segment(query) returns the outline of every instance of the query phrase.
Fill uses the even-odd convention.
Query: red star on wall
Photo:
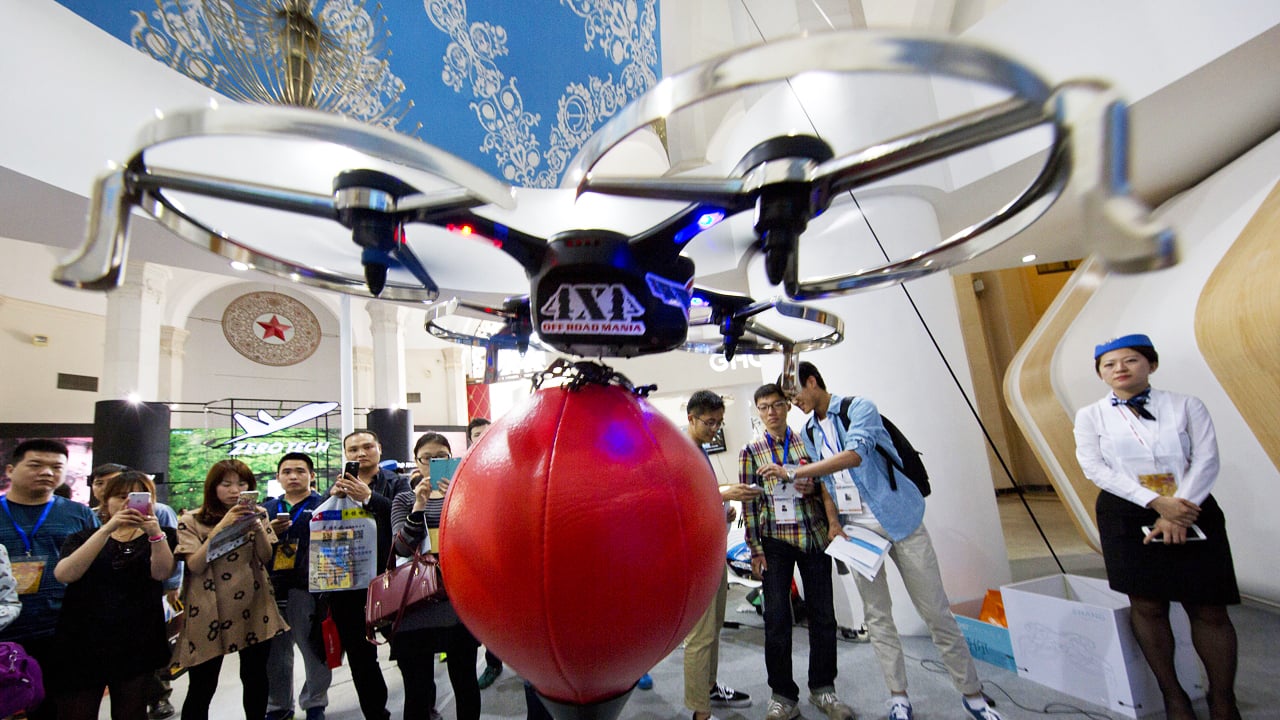
[[[263,335],[262,339],[265,340],[273,336],[278,338],[282,341],[286,341],[285,332],[293,327],[280,322],[276,315],[272,315],[270,322],[260,322],[256,323],[263,328]]]

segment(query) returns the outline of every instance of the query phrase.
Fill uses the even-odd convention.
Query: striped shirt
[[[783,441],[779,442],[766,432],[741,450],[739,457],[739,483],[764,487],[765,493],[756,499],[743,503],[746,529],[745,538],[753,557],[763,554],[762,538],[767,537],[786,542],[805,552],[824,550],[828,542],[828,528],[821,495],[807,495],[796,503],[796,523],[777,524],[775,520],[771,494],[778,482],[765,479],[757,474],[758,469],[771,463],[780,465],[805,463],[810,460],[800,436],[787,428]]]

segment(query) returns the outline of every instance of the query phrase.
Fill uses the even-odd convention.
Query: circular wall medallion
[[[222,329],[227,340],[240,354],[257,363],[272,366],[289,366],[306,360],[316,351],[321,339],[320,326],[314,313],[302,303],[284,294],[263,291],[251,293],[238,297],[229,304],[222,315]]]

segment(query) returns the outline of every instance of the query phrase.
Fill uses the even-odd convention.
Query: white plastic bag
[[[313,511],[310,527],[309,576],[309,591],[314,592],[353,590],[365,591],[376,574],[377,528],[375,517],[350,498],[331,496]]]

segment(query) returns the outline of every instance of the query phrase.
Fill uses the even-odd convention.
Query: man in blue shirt
[[[17,642],[44,667],[52,666],[53,638],[66,587],[54,578],[54,568],[61,556],[61,548],[67,537],[81,530],[97,527],[96,517],[87,506],[53,495],[53,490],[62,484],[68,451],[63,443],[46,439],[33,439],[19,443],[6,470],[11,483],[6,495],[0,498],[0,543],[7,549],[22,603],[22,610],[16,620],[0,633],[0,640]],[[58,717],[52,699],[47,700],[28,714],[32,720],[44,720]],[[48,699],[55,695],[58,686],[56,677],[44,677]]]
[[[291,451],[278,461],[277,478],[284,491],[281,497],[267,500],[264,505],[278,540],[274,549],[270,577],[281,612],[290,626],[290,631],[273,638],[268,662],[269,694],[267,720],[280,720],[293,716],[293,664],[295,643],[303,658],[305,678],[298,704],[305,711],[307,720],[323,720],[332,673],[327,664],[321,643],[313,641],[319,636],[319,625],[323,618],[319,617],[315,597],[308,590],[308,558],[311,514],[323,501],[323,497],[310,488],[315,476],[313,459],[305,453]]]
[[[892,488],[886,460],[876,449],[883,448],[898,466],[902,464],[874,403],[858,396],[847,400],[828,392],[823,378],[811,363],[801,362],[798,369],[800,389],[791,402],[802,411],[811,414],[802,433],[809,456],[819,460],[799,467],[791,474],[794,478],[821,478],[825,488],[824,499],[831,537],[845,536],[844,525],[857,524],[891,541],[888,553],[901,574],[909,596],[925,622],[956,687],[963,695],[964,708],[975,720],[1001,720],[986,702],[972,657],[950,608],[932,542],[923,522],[925,500],[913,482],[902,480]],[[855,581],[864,605],[869,635],[891,695],[886,704],[888,720],[913,720],[913,711],[908,698],[904,656],[894,618],[886,574],[882,569],[872,581],[855,573]],[[775,465],[761,471],[775,476],[786,471]]]

